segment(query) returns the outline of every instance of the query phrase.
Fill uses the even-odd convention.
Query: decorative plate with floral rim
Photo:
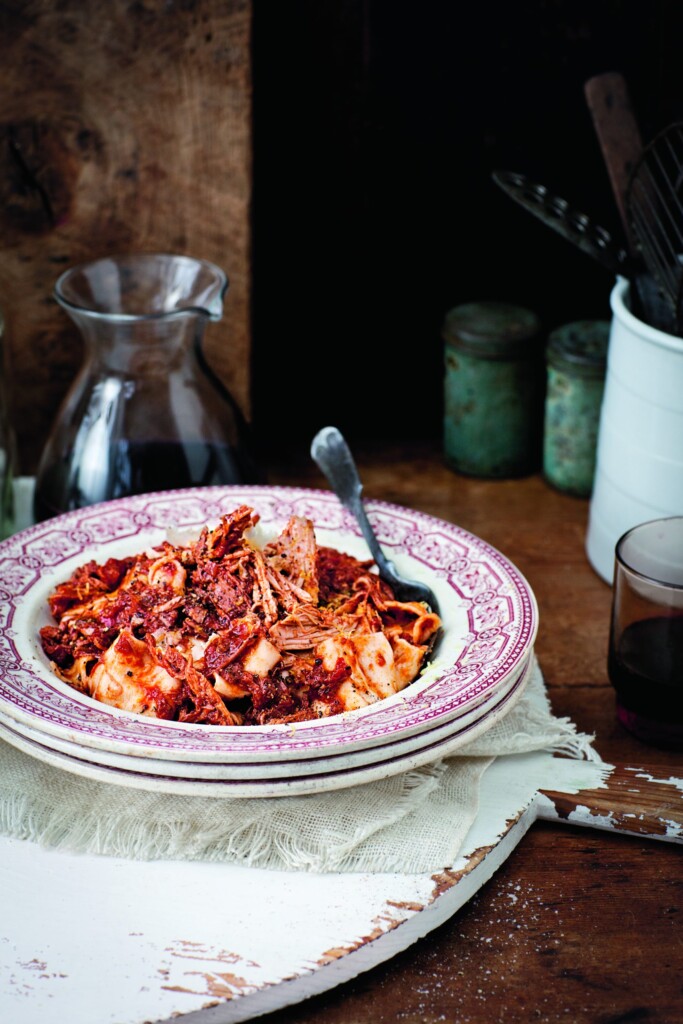
[[[370,557],[356,523],[331,492],[310,489],[261,486],[230,486],[160,492],[124,498],[74,511],[29,528],[0,543],[0,709],[4,716],[42,732],[48,745],[51,735],[83,746],[132,755],[182,761],[249,763],[325,757],[393,742],[442,725],[487,704],[525,666],[538,630],[538,612],[533,592],[521,573],[504,555],[473,534],[435,517],[377,500],[365,504],[381,544],[402,573],[430,584],[439,602],[443,629],[432,659],[418,679],[401,692],[362,709],[299,724],[226,727],[164,721],[111,708],[72,689],[55,676],[39,642],[39,628],[51,621],[47,600],[54,587],[85,562],[135,554],[179,533],[193,535],[244,503],[260,514],[259,528],[265,540],[276,535],[292,515],[306,516],[314,522],[317,541],[361,558]]]

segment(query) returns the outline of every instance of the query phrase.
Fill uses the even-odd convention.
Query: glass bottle
[[[36,477],[34,515],[37,522],[63,512],[118,497],[166,489],[217,484],[260,482],[261,476],[251,451],[247,425],[235,401],[210,369],[203,355],[202,343],[206,322],[220,320],[228,281],[222,270],[209,262],[185,256],[145,253],[104,258],[70,268],[56,281],[54,297],[82,332],[86,358],[60,409],[40,460]]]

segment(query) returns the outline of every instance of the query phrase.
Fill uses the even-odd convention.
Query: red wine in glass
[[[617,717],[626,728],[645,742],[664,747],[683,747],[683,615],[656,615],[627,625],[616,640],[612,629],[608,657],[608,674],[617,696]]]

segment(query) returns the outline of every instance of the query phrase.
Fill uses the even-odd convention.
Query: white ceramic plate
[[[495,715],[502,702],[509,708],[528,663],[528,658],[521,671],[513,676],[480,706],[440,726],[388,743],[320,758],[246,763],[223,763],[167,760],[123,754],[81,745],[33,728],[0,712],[0,726],[33,742],[82,761],[93,764],[153,775],[172,776],[185,779],[218,780],[278,780],[310,773],[321,774],[343,771],[386,761],[448,738],[477,723],[488,723],[490,715]]]
[[[229,798],[277,797],[307,795],[352,787],[409,771],[453,754],[487,730],[506,714],[523,692],[532,670],[532,663],[530,659],[526,667],[510,690],[482,717],[434,742],[429,742],[429,733],[426,744],[401,755],[380,759],[370,764],[323,773],[308,770],[304,762],[304,774],[285,778],[221,779],[211,778],[185,778],[173,774],[159,775],[107,766],[60,752],[52,747],[31,739],[4,723],[0,723],[0,737],[24,752],[55,767],[94,781],[169,794]]]
[[[439,598],[444,630],[432,665],[406,690],[367,708],[324,719],[292,725],[221,727],[161,721],[110,708],[79,693],[55,677],[39,644],[38,629],[50,621],[46,600],[53,588],[86,561],[131,555],[165,539],[169,530],[196,530],[245,503],[258,511],[265,535],[275,535],[293,514],[307,516],[314,521],[318,542],[366,559],[369,554],[355,522],[332,493],[301,488],[238,486],[162,492],[126,498],[68,513],[28,529],[0,543],[0,709],[7,718],[79,745],[128,755],[173,760],[222,763],[277,762],[329,756],[390,743],[443,725],[483,703],[523,668],[539,629],[536,601],[527,581],[501,553],[470,533],[442,520],[383,502],[367,502],[368,513],[381,542],[401,572],[429,583]]]

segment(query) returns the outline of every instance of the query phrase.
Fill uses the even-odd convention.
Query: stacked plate
[[[438,599],[444,627],[432,660],[417,681],[399,693],[364,709],[295,725],[224,727],[168,722],[110,708],[75,691],[55,677],[39,643],[39,628],[51,621],[46,600],[54,587],[85,562],[135,554],[170,538],[192,535],[243,503],[257,510],[264,537],[274,536],[293,514],[312,519],[318,542],[366,559],[369,555],[355,523],[332,493],[307,489],[238,486],[156,493],[126,498],[69,513],[30,528],[0,544],[0,737],[42,761],[91,779],[162,792],[231,797],[270,797],[314,793],[360,784],[411,769],[452,754],[500,720],[520,696],[530,675],[538,618],[534,595],[520,572],[499,552],[468,532],[433,517],[381,502],[367,502],[367,511],[383,546],[401,573],[429,583]]]

